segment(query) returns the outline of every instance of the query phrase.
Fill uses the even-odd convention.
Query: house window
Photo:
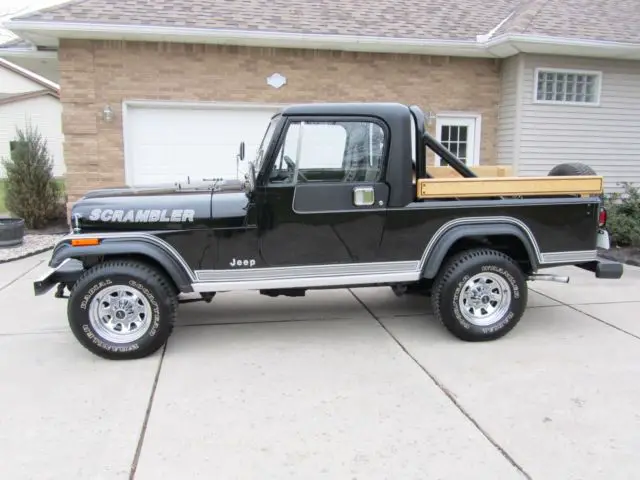
[[[437,117],[436,126],[436,138],[446,148],[463,162],[467,165],[471,166],[479,164],[479,142],[478,138],[479,128],[479,118],[475,116],[453,116],[442,114]],[[446,165],[436,154],[435,165]]]
[[[542,103],[582,104],[589,105],[598,105],[599,99],[601,76],[599,72],[568,71],[544,69],[538,69],[536,72],[536,101]]]

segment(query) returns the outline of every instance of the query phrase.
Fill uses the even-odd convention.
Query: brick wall
[[[59,50],[61,96],[63,111],[64,152],[67,169],[67,189],[71,203],[89,189],[124,184],[124,174],[121,104],[123,100],[143,99],[166,100],[250,101],[282,103],[320,101],[395,101],[419,105],[426,111],[471,111],[482,113],[481,163],[495,163],[496,130],[499,95],[499,64],[490,59],[356,53],[163,43],[63,40]],[[287,76],[287,85],[279,90],[266,85],[265,78],[276,71]],[[110,124],[102,121],[101,112],[106,103],[112,107],[116,116]]]

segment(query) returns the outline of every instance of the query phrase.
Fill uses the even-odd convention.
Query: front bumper
[[[624,269],[621,263],[605,259],[599,258],[597,260],[576,265],[577,266],[583,269],[595,273],[596,278],[609,279],[619,279],[622,277]]]
[[[57,268],[49,268],[48,271],[39,278],[33,283],[34,292],[37,297],[46,293],[59,283],[73,285],[77,279],[81,276],[84,270],[82,262],[72,259],[67,259],[61,263]]]

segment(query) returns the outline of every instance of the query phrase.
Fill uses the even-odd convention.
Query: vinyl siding
[[[501,90],[499,110],[497,141],[497,164],[508,165],[513,165],[515,157],[515,142],[517,123],[516,119],[517,113],[518,61],[518,57],[510,57],[504,61],[501,73]]]
[[[0,66],[0,93],[20,93],[41,90],[45,88],[41,85],[12,71]]]
[[[599,174],[605,176],[605,187],[607,191],[621,190],[618,182],[627,181],[640,184],[640,62],[560,57],[526,56],[525,61],[520,126],[519,175],[546,175],[553,166],[566,162],[582,162],[589,165]],[[599,106],[546,105],[534,103],[535,81],[535,69],[542,67],[576,69],[598,71],[602,73],[600,96]]]
[[[14,139],[16,127],[25,128],[28,121],[37,128],[47,142],[48,149],[53,158],[53,175],[62,176],[65,172],[61,123],[61,105],[60,101],[50,96],[42,96],[36,98],[0,105],[0,158],[7,158],[10,154],[9,142]],[[0,163],[0,177],[5,177],[4,169]]]

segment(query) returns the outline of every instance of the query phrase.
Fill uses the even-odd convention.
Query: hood
[[[206,182],[195,184],[154,185],[139,187],[125,187],[102,189],[89,192],[74,204],[71,213],[72,226],[83,231],[164,230],[175,230],[195,228],[227,227],[241,224],[246,216],[249,201],[245,189],[244,182],[233,180]]]
[[[155,184],[133,187],[125,186],[93,190],[86,193],[81,199],[116,197],[124,196],[128,197],[147,196],[168,195],[180,193],[190,193],[208,191],[218,192],[225,191],[245,191],[245,185],[244,181],[232,179],[223,179],[219,180],[206,181],[191,183],[175,183]]]

